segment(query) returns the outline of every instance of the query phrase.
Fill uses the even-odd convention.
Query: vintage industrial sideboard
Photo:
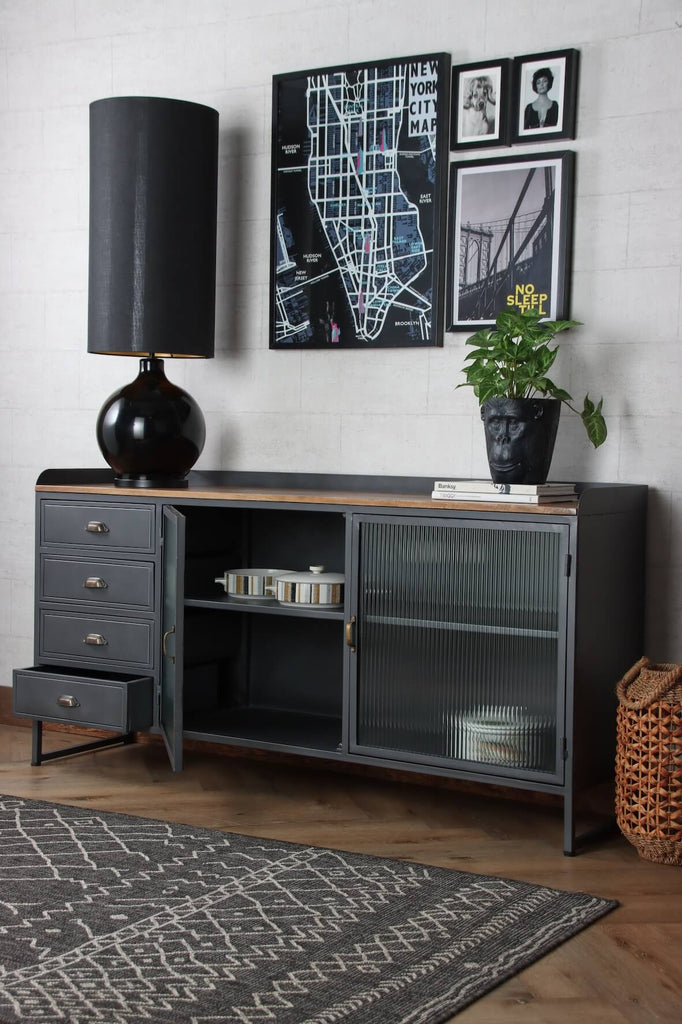
[[[577,500],[550,505],[433,501],[431,479],[225,472],[192,472],[187,490],[116,488],[109,470],[47,470],[37,482],[35,665],[14,672],[14,712],[33,719],[33,764],[57,755],[42,751],[42,722],[51,721],[111,730],[112,736],[67,749],[66,754],[111,742],[130,742],[140,730],[162,733],[173,770],[182,769],[183,738],[415,771],[557,794],[564,803],[564,851],[572,854],[576,840],[574,798],[579,791],[613,776],[615,683],[642,652],[646,486],[581,484]],[[315,564],[345,576],[342,606],[285,605],[277,600],[231,598],[215,580],[229,569],[264,566],[298,571]]]

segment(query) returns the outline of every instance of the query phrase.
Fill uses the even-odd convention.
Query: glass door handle
[[[345,640],[347,645],[351,652],[356,652],[355,629],[356,621],[356,617],[352,616],[346,624],[345,631]]]
[[[162,639],[162,652],[164,657],[168,657],[172,664],[175,664],[175,655],[170,654],[167,649],[167,641],[170,636],[175,633],[175,623],[171,628],[164,633]]]

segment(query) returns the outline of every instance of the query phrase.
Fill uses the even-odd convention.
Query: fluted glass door
[[[475,762],[477,770],[506,774],[558,777],[561,770],[559,739],[563,734],[563,701],[565,670],[567,526],[553,524],[358,516],[354,524],[355,556],[359,570],[356,603],[356,651],[354,665],[351,745],[357,751],[427,763]]]

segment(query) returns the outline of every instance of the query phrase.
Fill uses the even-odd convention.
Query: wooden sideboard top
[[[323,490],[247,488],[231,486],[193,487],[182,489],[129,488],[101,485],[39,485],[35,490],[63,493],[145,497],[163,497],[179,503],[183,500],[192,499],[305,504],[320,504],[352,506],[465,509],[491,511],[506,511],[569,515],[576,515],[578,507],[578,500],[541,504],[517,503],[493,501],[467,501],[433,500],[429,496],[411,494]]]
[[[189,486],[185,488],[131,488],[115,486],[110,470],[48,470],[41,474],[36,485],[37,492],[136,498],[143,501],[145,497],[164,498],[174,503],[197,500],[326,505],[359,507],[412,508],[527,513],[549,515],[577,515],[579,499],[543,504],[461,500],[433,500],[430,495],[433,481],[429,478],[369,477],[252,473],[199,472],[190,474]]]
[[[39,475],[36,492],[119,498],[162,498],[175,505],[190,501],[220,501],[356,507],[425,509],[431,512],[438,509],[522,514],[566,516],[611,514],[637,509],[645,513],[648,487],[642,484],[600,483],[577,483],[577,499],[540,504],[485,500],[435,500],[430,497],[434,478],[416,477],[234,471],[191,471],[187,488],[131,488],[115,486],[111,469],[47,469]]]

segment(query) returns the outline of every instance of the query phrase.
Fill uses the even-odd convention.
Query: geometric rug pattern
[[[338,1024],[438,1024],[612,909],[617,903],[586,894],[563,892],[527,883],[75,807],[0,796],[0,1021],[48,1024]]]

